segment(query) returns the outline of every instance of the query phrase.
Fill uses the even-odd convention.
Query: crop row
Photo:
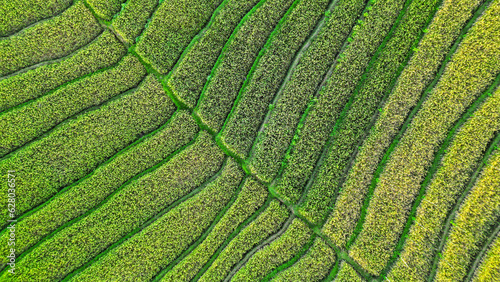
[[[131,232],[135,233],[140,226],[176,201],[189,193],[206,181],[218,171],[224,159],[224,154],[213,141],[210,135],[202,131],[194,143],[169,161],[150,173],[130,183],[117,193],[107,199],[100,207],[78,221],[56,233],[33,249],[17,263],[20,271],[16,275],[14,281],[23,281],[36,279],[49,280],[56,280],[61,279],[93,258]]]
[[[134,141],[142,134],[148,133],[165,123],[175,110],[175,106],[162,91],[132,91],[94,111],[89,112],[67,121],[46,136],[37,140],[6,158],[0,161],[0,171],[14,170],[23,172],[23,177],[18,180],[18,192],[25,196],[17,198],[16,205],[16,217],[28,210],[44,202],[63,187],[70,184],[84,176],[118,151]],[[7,207],[1,214],[1,218],[7,219]]]
[[[80,49],[61,61],[41,66],[35,69],[9,77],[0,81],[0,112],[41,96],[57,87],[61,87],[75,79],[82,79],[82,76],[87,76],[103,68],[109,67],[117,63],[119,59],[125,55],[126,50],[119,40],[118,41],[111,31],[104,31],[101,35],[86,46]]]
[[[359,222],[363,221],[362,211],[367,199],[367,194],[375,188],[378,175],[381,171],[377,167],[385,152],[400,129],[412,108],[418,109],[421,101],[417,106],[417,102],[426,86],[432,81],[441,62],[475,8],[479,5],[481,1],[463,1],[458,4],[445,0],[427,29],[415,52],[397,80],[395,86],[381,110],[380,115],[360,149],[352,167],[347,176],[333,210],[332,214],[326,222],[323,232],[338,246],[349,246],[353,231],[359,227],[358,220],[362,218]]]
[[[252,15],[259,6],[255,6],[260,0],[225,0],[215,12],[211,21],[205,31],[189,45],[181,58],[179,63],[174,68],[171,74],[166,80],[168,86],[171,90],[173,95],[184,105],[191,109],[195,107],[200,94],[219,56],[231,34],[235,30],[242,20],[252,16]]]
[[[385,89],[396,74],[397,68],[405,59],[412,41],[419,35],[421,28],[427,21],[431,9],[427,6],[434,6],[435,1],[431,0],[417,7],[416,2],[398,1],[379,1],[374,4],[370,12],[366,13],[362,24],[354,30],[353,39],[347,50],[343,53],[323,91],[320,92],[318,100],[304,121],[304,127],[291,156],[289,165],[284,172],[285,186],[291,185],[299,196],[302,188],[296,184],[304,186],[305,182],[300,178],[287,176],[298,169],[307,180],[331,132],[332,136],[324,150],[321,162],[317,164],[317,175],[308,186],[299,204],[299,212],[315,224],[322,225],[330,207],[341,184],[344,172],[348,166],[355,150],[355,146],[359,143],[371,121],[373,115],[385,94]],[[308,150],[312,145],[315,150]]]
[[[247,75],[269,36],[285,13],[288,15],[295,7],[298,0],[267,0],[257,6],[253,13],[244,18],[242,22],[233,33],[224,48],[212,71],[202,92],[199,100],[194,112],[204,125],[214,132],[218,132],[222,127],[224,122],[232,107],[241,87],[247,78]]]
[[[193,243],[211,224],[237,191],[244,173],[234,159],[229,159],[219,175],[197,194],[157,219],[150,225],[141,230],[138,234],[132,237],[107,253],[82,272],[73,277],[73,281],[112,281],[120,278],[133,281],[150,280],[163,268],[171,262]]]
[[[251,178],[247,178],[244,182],[243,186],[236,200],[206,237],[201,244],[197,245],[190,253],[169,271],[165,275],[161,281],[191,281],[195,275],[199,272],[221,247],[225,241],[229,238],[231,234],[237,230],[238,226],[251,217],[259,208],[263,206],[268,194],[264,186],[263,186]]]
[[[277,174],[281,165],[281,161],[291,141],[294,131],[307,104],[315,93],[318,86],[325,76],[335,57],[340,50],[351,29],[364,7],[366,0],[358,0],[354,1],[340,0],[327,15],[324,24],[310,45],[303,54],[298,64],[277,94],[276,102],[268,114],[249,154],[246,165],[248,170],[261,180],[265,182],[271,182]]]
[[[98,17],[104,20],[109,21],[113,18],[114,15],[120,11],[122,7],[122,3],[126,2],[126,0],[82,0],[86,2],[96,14]]]
[[[500,234],[497,234],[495,238],[493,243],[489,247],[489,249],[482,261],[479,267],[476,269],[474,278],[471,280],[474,282],[489,281],[493,281],[500,276]]]
[[[389,275],[390,280],[410,280],[416,278],[423,279],[429,274],[435,249],[439,240],[439,235],[446,220],[447,215],[455,204],[458,197],[464,189],[486,148],[496,132],[500,131],[500,89],[493,96],[487,99],[484,103],[462,127],[456,135],[442,160],[440,166],[426,190],[425,196],[418,208],[414,223],[408,234],[400,260],[396,262]]]
[[[300,56],[299,50],[323,14],[328,4],[329,0],[317,0],[313,1],[299,1],[287,16],[283,17],[271,35],[252,68],[249,75],[240,92],[232,110],[218,137],[223,144],[232,152],[241,159],[245,159],[259,128],[263,121],[273,99],[293,62],[294,57]]]
[[[1,148],[0,153],[0,157],[22,146],[28,142],[38,137],[66,119],[92,106],[97,106],[102,103],[137,85],[146,74],[146,70],[135,56],[127,56],[114,68],[97,73],[74,82],[56,90],[38,99],[0,115],[0,123],[5,124],[0,131],[1,138],[0,143]]]
[[[41,22],[14,35],[4,40],[0,40],[0,52],[2,55],[0,58],[0,76],[4,76],[21,69],[44,61],[58,58],[69,54],[73,51],[87,44],[101,32],[102,28],[92,14],[85,6],[82,1],[78,1],[73,5],[61,14],[46,21]]]
[[[47,18],[55,16],[68,8],[72,4],[72,0],[23,0],[14,2],[8,1],[4,1],[0,7],[0,36],[8,36],[34,23]]]
[[[284,281],[282,282],[291,281],[320,281],[327,276],[329,271],[335,263],[336,256],[335,251],[326,244],[321,238],[317,237],[309,251],[294,264],[274,277],[271,281]]]
[[[167,1],[163,1],[153,15],[145,30],[140,37],[137,44],[134,46],[137,53],[160,74],[166,74],[171,70],[183,51],[188,45],[193,37],[201,30],[222,0],[205,1],[203,0],[171,0]]]
[[[192,140],[199,129],[193,118],[185,110],[175,114],[169,122],[154,132],[150,137],[118,155],[98,168],[89,176],[64,189],[63,193],[45,202],[42,207],[22,217],[17,219],[17,229],[16,234],[19,238],[16,242],[16,253],[22,253],[49,234],[67,223],[93,209],[111,194],[115,193],[130,182],[130,178],[136,179],[152,168],[164,162],[169,156]],[[145,83],[137,92],[152,92],[162,95],[161,87],[154,77],[148,77]],[[5,246],[0,246],[0,254],[7,256],[9,247],[5,244]],[[0,238],[8,239],[9,232],[5,229]]]
[[[340,269],[334,281],[337,282],[362,282],[366,281],[366,280],[362,278],[350,264],[344,261],[343,261],[341,265],[340,264]]]
[[[247,226],[235,237],[228,244],[200,278],[199,281],[220,281],[224,280],[234,266],[241,261],[247,252],[277,231],[282,226],[289,216],[290,212],[285,205],[281,204],[276,200],[273,200],[267,208],[253,221]]]
[[[478,252],[481,244],[488,235],[489,231],[493,225],[498,224],[500,217],[500,155],[497,151],[491,158],[482,173],[474,187],[460,208],[453,223],[453,226],[440,259],[435,279],[438,281],[457,281],[462,280],[466,276],[468,268],[473,259]]]
[[[295,218],[282,235],[268,245],[258,251],[247,261],[243,267],[239,269],[231,279],[231,281],[259,281],[265,277],[276,268],[290,259],[303,248],[304,245],[310,240],[313,233],[307,224],[298,218]]]
[[[500,71],[500,64],[497,64],[500,53],[500,40],[495,22],[499,20],[497,10],[500,6],[492,4],[485,13],[471,29],[448,65],[440,80],[411,123],[407,131],[403,136],[391,156],[384,171],[381,175],[373,197],[368,208],[366,221],[363,229],[350,250],[350,256],[356,260],[360,265],[372,274],[378,274],[384,267],[389,259],[401,233],[412,203],[419,191],[420,186],[439,146],[446,138],[448,132],[464,111],[486,88]]]
[[[154,10],[159,4],[159,0],[128,0],[126,4],[118,15],[116,15],[113,19],[111,23],[114,31],[121,36],[126,43],[130,44],[134,44],[136,39],[141,33],[147,23],[148,20],[154,11]]]

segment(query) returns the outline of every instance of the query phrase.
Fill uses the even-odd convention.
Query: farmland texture
[[[0,189],[0,281],[170,281],[279,281],[500,282],[500,0],[0,0]]]

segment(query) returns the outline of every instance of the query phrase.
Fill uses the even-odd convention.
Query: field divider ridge
[[[460,44],[464,36],[475,21],[479,14],[480,7],[475,15],[469,20],[467,24],[462,30],[458,38],[452,46],[442,62],[440,67],[431,83],[426,87],[417,103],[408,115],[396,136],[393,140],[391,144],[387,149],[379,163],[375,172],[368,192],[364,201],[361,214],[355,229],[348,241],[346,245],[347,250],[352,245],[359,234],[364,223],[368,206],[377,184],[379,177],[385,168],[385,166],[390,157],[392,152],[407,129],[413,118],[420,109],[423,103],[427,98],[439,80],[452,56]],[[493,0],[487,0],[481,7],[485,9],[487,3]]]
[[[139,233],[158,219],[170,211],[175,208],[180,204],[199,193],[205,187],[216,179],[221,175],[223,170],[227,163],[228,157],[226,156],[223,164],[219,171],[202,184],[187,194],[173,202],[173,203],[163,208],[160,212],[153,216],[140,226],[130,232],[95,256],[90,260],[80,267],[74,270],[65,277],[64,277],[62,281],[67,281],[84,270],[104,256],[110,251],[116,248],[130,238]],[[195,137],[192,142],[197,139]],[[158,167],[162,165],[159,163]]]
[[[484,244],[473,263],[470,268],[467,276],[465,280],[465,281],[472,282],[473,280],[475,271],[477,270],[483,260],[485,256],[487,251],[489,250],[493,243],[500,233],[500,224],[497,223],[497,225],[493,230],[490,236],[486,240]]]

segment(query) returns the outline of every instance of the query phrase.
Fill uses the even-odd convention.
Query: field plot
[[[87,281],[92,282],[137,281],[176,282],[180,281],[379,282],[500,282],[500,0],[5,0],[0,0],[0,190],[0,281]]]

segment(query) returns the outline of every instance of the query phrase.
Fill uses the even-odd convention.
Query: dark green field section
[[[232,281],[323,282],[498,282],[500,269],[500,0],[24,0],[0,0],[0,185],[3,195],[0,205],[0,281],[78,281],[227,282]]]

